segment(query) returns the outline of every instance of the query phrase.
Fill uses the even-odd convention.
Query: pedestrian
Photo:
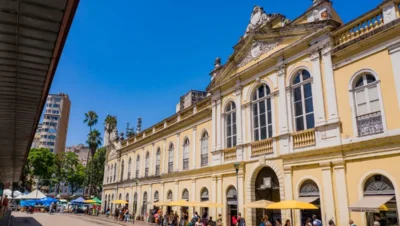
[[[374,221],[373,226],[381,226],[380,222],[378,221]]]
[[[124,221],[127,222],[129,221],[130,217],[130,216],[128,208],[126,208],[124,217]]]
[[[330,225],[328,226],[336,226],[333,220],[331,220],[333,219],[329,220],[328,224]]]
[[[53,214],[54,202],[52,202],[49,208],[49,214],[52,215]]]
[[[349,220],[349,225],[352,226],[356,226],[356,225],[352,219]]]
[[[222,215],[220,214],[219,213],[216,221],[216,225],[218,226],[222,226]]]
[[[3,210],[7,210],[9,202],[8,197],[6,194],[2,202],[2,206]]]
[[[321,220],[318,219],[316,215],[314,215],[312,216],[313,220],[313,226],[322,226],[322,224]]]
[[[163,218],[163,226],[168,226],[169,220],[169,215],[166,213]]]
[[[285,222],[285,226],[291,226],[291,222],[290,219],[287,219]]]
[[[278,219],[280,218],[276,219],[275,224],[275,226],[282,226],[282,223],[280,219]]]
[[[108,207],[106,211],[106,217],[109,217],[110,215],[110,208]]]
[[[311,218],[307,218],[305,222],[305,226],[312,226],[311,222]]]
[[[208,224],[206,225],[210,226],[213,226],[213,221],[211,215],[208,220]]]
[[[119,211],[117,207],[115,207],[115,211],[114,216],[115,220],[118,220],[119,215]]]
[[[233,215],[231,219],[232,223],[232,225],[236,225],[235,226],[237,225],[237,216],[235,215]]]
[[[201,219],[199,218],[195,224],[195,226],[202,226]]]
[[[246,222],[244,218],[242,217],[240,212],[239,211],[238,216],[237,222],[238,220],[238,226],[246,226]]]

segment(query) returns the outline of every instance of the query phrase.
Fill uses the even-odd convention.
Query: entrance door
[[[233,222],[233,218],[237,219],[238,210],[237,207],[237,193],[236,189],[232,186],[228,189],[227,196],[227,225],[230,226],[236,226]]]

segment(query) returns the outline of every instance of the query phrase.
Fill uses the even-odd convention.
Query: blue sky
[[[279,1],[257,0],[213,0],[191,1],[176,0],[164,1],[160,0],[146,1],[118,0],[111,3],[105,0],[81,0],[51,88],[51,93],[65,92],[69,95],[72,103],[67,141],[67,146],[85,142],[88,128],[83,122],[85,111],[94,110],[99,114],[98,129],[103,133],[103,122],[106,114],[117,115],[119,131],[125,132],[126,122],[136,125],[137,117],[143,117],[143,128],[146,128],[175,113],[175,106],[181,96],[191,89],[204,90],[210,80],[209,72],[213,69],[214,59],[219,55],[224,63],[232,52],[232,48],[243,34],[248,23],[253,6],[261,5],[267,13],[280,13],[293,20],[313,4],[311,0],[291,0]],[[333,5],[343,21],[347,22],[377,6],[383,0],[336,0]]]

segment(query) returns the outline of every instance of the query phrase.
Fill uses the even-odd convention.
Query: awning
[[[355,203],[349,206],[349,210],[353,212],[379,212],[384,204],[386,203],[394,197],[393,195],[387,195],[383,196],[364,196],[362,199]]]
[[[299,197],[295,200],[308,203],[311,203],[317,200],[318,198],[319,200],[319,196],[310,196],[306,197]]]

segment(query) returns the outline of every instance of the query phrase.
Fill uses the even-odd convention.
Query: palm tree
[[[93,130],[89,132],[87,141],[86,142],[89,146],[92,156],[93,157],[97,148],[101,145],[102,141],[101,135],[99,131],[97,129],[93,129]]]
[[[92,111],[87,111],[89,112],[85,113],[85,118],[83,122],[87,124],[90,128],[90,131],[92,131],[92,126],[96,125],[98,121],[98,117],[96,112]]]
[[[110,134],[116,129],[117,125],[117,120],[116,116],[107,115],[105,120],[104,123],[106,132],[107,130],[108,136],[108,142],[110,145]]]

